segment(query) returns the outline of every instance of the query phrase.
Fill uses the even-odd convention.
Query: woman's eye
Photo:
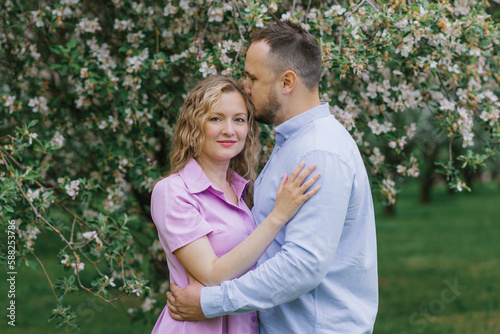
[[[215,122],[220,121],[220,117],[214,117],[210,118],[210,121]]]
[[[238,123],[244,123],[246,120],[243,118],[237,118],[234,120]]]

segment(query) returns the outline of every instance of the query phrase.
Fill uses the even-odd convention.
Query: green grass
[[[500,188],[496,185],[480,185],[471,193],[449,194],[445,188],[434,189],[432,203],[423,205],[418,202],[418,188],[411,186],[405,189],[398,200],[396,211],[394,217],[383,217],[381,208],[377,207],[377,230],[380,288],[380,305],[374,333],[378,334],[391,333],[438,333],[473,334],[500,333]]]
[[[57,303],[43,270],[39,267],[36,271],[23,265],[18,265],[16,279],[16,327],[8,326],[7,309],[9,300],[7,296],[8,287],[6,280],[2,277],[0,284],[2,315],[0,323],[0,333],[5,334],[17,333],[28,334],[64,334],[89,333],[93,334],[114,333],[128,334],[137,333],[150,333],[155,323],[148,324],[143,321],[132,322],[126,310],[130,307],[140,307],[141,301],[133,296],[126,296],[114,303],[116,308],[85,291],[78,293],[69,293],[63,300],[63,306],[71,305],[72,310],[76,312],[79,329],[65,324],[59,328],[54,327],[57,321],[47,322],[56,307]],[[51,235],[48,239],[38,238],[37,243],[37,256],[41,259],[54,284],[58,278],[71,275],[71,269],[66,273],[55,255],[58,251],[52,246],[55,242]],[[86,286],[90,286],[92,270],[85,270],[81,272],[82,280]],[[35,261],[34,257],[29,259]]]
[[[500,333],[500,188],[495,184],[478,186],[473,192],[449,195],[446,189],[440,188],[434,190],[432,203],[423,206],[418,200],[418,188],[408,185],[400,195],[394,217],[385,217],[380,206],[376,206],[380,289],[380,305],[374,334],[406,334],[410,333],[473,334]],[[65,300],[77,313],[81,331],[75,331],[68,327],[55,328],[53,323],[48,323],[51,311],[56,305],[54,297],[43,273],[19,266],[16,281],[16,328],[8,327],[6,318],[7,286],[4,276],[0,282],[1,306],[3,310],[0,325],[0,333],[46,334],[85,333],[97,334],[106,333],[149,333],[154,323],[130,322],[126,309],[140,305],[135,297],[127,297],[114,308],[103,304],[86,292],[67,296]],[[65,274],[58,264],[55,256],[49,255],[51,240],[39,239],[38,246],[47,249],[39,255],[53,279]]]

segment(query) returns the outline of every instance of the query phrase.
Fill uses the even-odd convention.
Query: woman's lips
[[[228,141],[218,141],[218,143],[222,145],[224,147],[229,147],[233,146],[236,142],[237,141],[226,140]]]

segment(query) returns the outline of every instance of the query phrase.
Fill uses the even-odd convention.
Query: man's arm
[[[301,158],[308,164],[315,163],[322,176],[318,182],[321,186],[321,196],[314,196],[304,205],[286,227],[285,243],[280,252],[257,268],[234,280],[223,282],[220,286],[203,288],[198,301],[198,291],[191,288],[181,292],[174,292],[169,300],[173,307],[184,315],[179,319],[190,320],[200,315],[191,314],[186,297],[197,301],[208,318],[228,314],[239,314],[272,307],[292,300],[316,287],[324,278],[332,264],[344,224],[355,172],[337,156],[327,152],[316,152]]]

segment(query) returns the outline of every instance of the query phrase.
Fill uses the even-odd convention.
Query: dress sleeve
[[[200,204],[196,199],[196,195],[189,192],[182,179],[178,175],[173,175],[158,182],[155,186],[152,194],[151,203],[151,212],[153,220],[157,228],[159,236],[167,245],[171,253],[172,252],[212,232],[213,230],[210,224],[202,217]]]

